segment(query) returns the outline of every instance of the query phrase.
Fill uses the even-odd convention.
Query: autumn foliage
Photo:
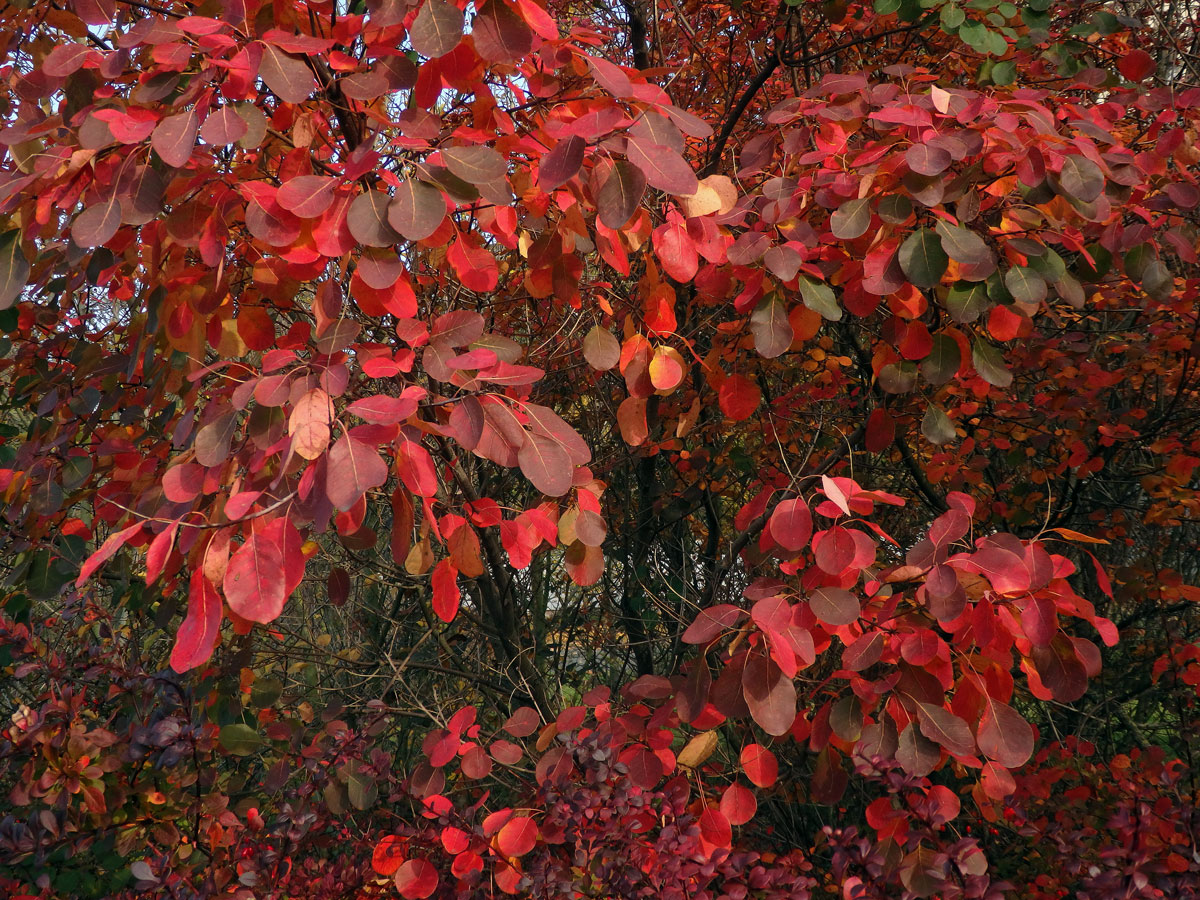
[[[1200,207],[1200,32],[1190,4],[971,0],[565,2],[510,0],[14,0],[0,10],[6,53],[0,73],[0,575],[0,888],[15,897],[527,898],[1182,898],[1200,896],[1197,687],[1200,683],[1198,211]]]

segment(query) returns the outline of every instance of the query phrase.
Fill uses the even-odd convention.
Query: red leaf
[[[564,563],[569,576],[576,585],[583,586],[589,586],[596,583],[603,573],[604,563],[604,556],[599,546],[587,546],[581,541],[576,541],[568,548],[564,557]]]
[[[975,741],[966,722],[943,707],[928,703],[918,703],[917,708],[920,731],[926,737],[940,745],[953,755],[959,757],[972,755],[975,750]]]
[[[752,820],[757,810],[757,802],[753,792],[741,785],[735,783],[729,785],[723,793],[720,803],[720,809],[731,825],[741,825]]]
[[[541,433],[529,432],[518,452],[518,463],[522,472],[538,490],[549,496],[556,497],[566,494],[572,485],[573,465],[567,452],[561,443],[554,438]]]
[[[912,144],[906,152],[905,157],[910,169],[917,174],[927,176],[935,176],[940,174],[950,167],[953,158],[946,149],[925,144]]]
[[[684,643],[693,644],[705,644],[710,642],[744,618],[746,614],[744,610],[728,604],[720,604],[700,611],[696,618],[685,630],[681,638]]]
[[[732,840],[732,832],[729,820],[720,809],[708,808],[700,815],[699,822],[702,838],[708,843],[721,848],[727,848],[731,846]]]
[[[630,161],[641,170],[650,185],[669,194],[680,195],[690,195],[697,192],[699,184],[696,175],[681,155],[668,147],[651,141],[644,136],[629,137],[627,154]]]
[[[461,593],[457,583],[458,572],[450,558],[443,558],[434,568],[432,575],[432,586],[433,590],[432,605],[435,613],[443,622],[450,623],[456,617],[461,597]]]
[[[85,248],[93,248],[106,244],[118,232],[122,219],[122,207],[114,190],[104,199],[87,208],[76,217],[72,224],[71,235],[76,244]]]
[[[611,229],[618,229],[625,225],[633,216],[645,191],[647,180],[641,169],[625,161],[617,160],[611,172],[601,186],[596,197],[598,216],[602,224]]]
[[[399,242],[402,237],[389,225],[389,206],[393,202],[387,194],[379,190],[371,189],[358,195],[349,206],[346,216],[346,221],[350,234],[360,243],[370,247],[390,247]]]
[[[773,753],[768,748],[753,742],[742,749],[740,756],[740,762],[743,770],[747,777],[752,783],[761,788],[769,788],[774,784],[778,776],[778,763]]]
[[[981,776],[981,783],[986,794],[993,799],[1002,801],[1016,792],[1017,786],[1015,781],[1010,772],[1005,768],[992,762],[988,762],[983,766]]]
[[[834,575],[840,575],[854,564],[857,549],[853,536],[849,530],[840,526],[836,526],[828,530],[817,532],[813,539],[813,547],[816,564],[821,571]]]
[[[272,44],[259,42],[262,48],[262,56],[259,68],[259,74],[268,87],[284,102],[295,104],[301,103],[308,98],[317,87],[316,79],[306,63],[295,55],[285,52]]]
[[[568,455],[573,465],[579,466],[586,465],[591,461],[591,450],[576,430],[548,407],[526,402],[523,409],[529,418],[530,431],[540,433],[554,440],[562,446]]]
[[[406,388],[401,397],[394,397],[382,394],[365,397],[350,404],[346,411],[374,424],[393,424],[405,421],[418,410],[418,398],[424,396],[425,390],[415,387]]]
[[[894,441],[895,433],[895,422],[891,415],[883,407],[878,407],[873,410],[868,418],[865,439],[865,448],[872,453],[880,453],[888,449]]]
[[[663,224],[653,231],[653,246],[664,271],[674,280],[680,282],[687,282],[693,279],[698,269],[699,260],[695,245],[684,226],[678,222]]]
[[[110,535],[92,555],[85,562],[76,581],[76,586],[81,587],[93,573],[141,530],[142,524],[138,522],[120,531]]]
[[[517,0],[517,4],[524,19],[536,33],[547,40],[557,40],[560,35],[554,19],[534,0]]]
[[[862,612],[859,600],[850,591],[835,587],[826,587],[813,590],[809,597],[809,605],[817,619],[826,624],[836,626],[849,625],[856,621]]]
[[[502,853],[506,856],[513,857],[523,856],[532,850],[536,844],[539,832],[537,824],[531,817],[518,816],[509,820],[500,830],[497,835],[497,845]]]
[[[628,445],[636,447],[645,442],[648,436],[648,426],[646,418],[647,401],[643,398],[627,397],[618,407],[617,415],[618,423],[622,438]]]
[[[422,55],[431,58],[441,57],[451,52],[458,44],[463,36],[464,20],[463,12],[445,0],[426,0],[410,27],[409,35],[413,48]]]
[[[1065,635],[1059,634],[1048,647],[1035,647],[1030,654],[1037,674],[1046,688],[1057,702],[1071,703],[1083,696],[1087,688],[1087,672],[1082,662],[1078,657],[1073,646]]]
[[[280,546],[260,533],[253,536],[232,555],[224,576],[223,585],[226,600],[231,610],[242,618],[253,622],[268,623],[280,616],[287,594],[285,587],[285,560]]]
[[[681,384],[685,375],[684,368],[684,362],[679,352],[673,348],[664,346],[657,349],[650,362],[649,371],[650,380],[656,391],[671,392]]]
[[[187,164],[195,147],[199,130],[199,122],[194,109],[189,111],[165,118],[155,127],[151,140],[152,146],[164,163],[173,168],[180,168]]]
[[[320,388],[314,388],[306,393],[297,401],[293,410],[289,417],[288,432],[292,439],[292,450],[303,459],[312,460],[321,456],[328,446],[331,435],[332,405],[328,394]]]
[[[767,530],[772,539],[786,551],[795,552],[804,549],[812,535],[813,527],[812,515],[801,497],[782,501],[776,506],[767,523]]]
[[[430,863],[421,859],[411,859],[404,862],[396,872],[394,877],[395,883],[402,896],[410,900],[423,900],[433,894],[437,887],[439,878],[436,868]]]
[[[583,353],[586,360],[592,368],[602,371],[610,370],[619,363],[621,351],[621,345],[608,329],[596,324],[586,335],[583,342]]]
[[[977,735],[978,747],[983,754],[1007,769],[1017,768],[1025,763],[1033,753],[1035,739],[1032,727],[1013,707],[989,697],[985,697],[985,704]]]
[[[750,417],[758,407],[761,401],[761,392],[754,382],[743,376],[735,374],[727,377],[722,383],[718,393],[719,406],[727,417],[735,421],[741,421]]]
[[[407,839],[394,835],[386,835],[375,847],[372,856],[372,866],[377,873],[384,876],[392,876],[404,861],[404,852],[407,846]]]
[[[1142,49],[1133,49],[1126,53],[1118,62],[1118,68],[1122,75],[1130,81],[1137,82],[1142,81],[1154,73],[1157,67],[1155,59],[1152,55]]]
[[[473,185],[489,185],[503,182],[507,175],[507,162],[496,150],[484,145],[456,145],[445,149],[441,153],[442,160],[453,175]]]
[[[146,585],[152,584],[161,574],[164,566],[170,554],[179,525],[179,521],[172,521],[170,525],[156,536],[151,543],[147,551],[146,574]]]
[[[54,47],[42,62],[42,70],[46,75],[56,78],[64,78],[78,71],[84,64],[93,51],[86,44],[71,42],[65,42]]]
[[[558,142],[540,162],[538,173],[538,184],[543,191],[548,192],[564,184],[577,174],[582,165],[587,142],[579,135],[572,135]]]
[[[461,233],[458,238],[448,249],[447,258],[463,286],[470,290],[487,294],[495,289],[499,280],[499,273],[495,259],[487,249],[478,245],[473,237]]]
[[[423,240],[436,232],[444,220],[446,212],[444,196],[440,190],[423,182],[412,180],[404,180],[399,183],[387,211],[387,220],[391,227],[408,240],[415,241]]]
[[[780,356],[788,350],[792,343],[795,335],[785,307],[776,299],[772,298],[765,301],[756,308],[750,319],[750,329],[754,337],[756,351],[765,358],[773,359]]]
[[[208,661],[215,648],[219,634],[222,610],[220,597],[201,569],[197,569],[193,574],[190,581],[187,613],[176,635],[176,640],[171,652],[170,663],[172,669],[181,674]]]
[[[536,710],[530,707],[520,707],[504,722],[503,729],[516,738],[526,737],[536,731],[542,722]]]
[[[227,146],[236,142],[245,136],[250,128],[247,122],[232,106],[224,106],[208,114],[199,133],[204,142],[213,146]]]
[[[347,434],[337,441],[329,452],[327,470],[326,493],[329,500],[337,510],[349,510],[362,494],[385,483],[388,476],[388,468],[375,449]]]
[[[744,699],[754,721],[770,735],[779,736],[786,733],[795,719],[797,697],[794,681],[785,675],[777,664],[770,658],[756,653],[749,658],[743,671],[742,684]]]
[[[402,438],[398,443],[395,457],[397,472],[404,484],[412,494],[423,497],[432,497],[436,494],[438,486],[437,473],[431,456],[425,447],[415,442]]]
[[[482,59],[495,63],[507,63],[525,56],[533,46],[532,34],[525,22],[504,0],[488,0],[478,7],[478,11],[472,22],[471,31],[475,48]]]
[[[315,218],[324,213],[334,201],[334,179],[315,175],[303,175],[292,178],[281,185],[276,195],[276,202],[283,208],[302,218]]]

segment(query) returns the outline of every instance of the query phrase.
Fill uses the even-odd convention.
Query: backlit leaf
[[[431,58],[438,58],[446,55],[456,47],[463,36],[464,20],[463,13],[452,4],[443,0],[425,0],[411,26],[409,35],[413,48],[422,55]]]
[[[339,510],[350,509],[363,493],[387,482],[388,468],[375,449],[347,434],[342,436],[329,451],[328,459],[326,492],[331,503]]]
[[[669,194],[680,195],[690,195],[696,192],[699,184],[694,172],[680,154],[661,144],[650,141],[643,137],[630,137],[628,143],[628,158],[644,175],[647,182],[652,186]]]
[[[262,54],[259,70],[259,74],[270,89],[283,101],[294,104],[301,103],[308,98],[317,87],[316,79],[306,63],[297,55],[285,52],[271,43],[261,42]]]
[[[444,196],[440,190],[427,183],[409,179],[400,181],[387,211],[387,220],[392,229],[411,241],[423,240],[433,234],[445,219],[446,211]]]
[[[626,161],[618,160],[599,190],[597,197],[598,216],[603,224],[613,230],[625,225],[637,209],[646,187],[647,179],[641,169]]]
[[[244,543],[230,558],[223,582],[225,598],[231,610],[246,620],[268,624],[280,615],[286,598],[284,556],[278,544],[261,534],[256,534]]]
[[[1029,723],[1012,707],[990,697],[986,697],[977,735],[979,750],[986,756],[1008,769],[1020,767],[1031,757],[1034,749],[1034,733]]]
[[[152,147],[165,164],[173,168],[180,168],[187,164],[196,145],[199,129],[199,123],[195,110],[190,110],[186,112],[164,118],[155,128],[151,139]]]
[[[221,600],[216,590],[209,581],[202,570],[198,569],[192,575],[189,585],[187,613],[176,635],[170,658],[171,669],[180,674],[204,664],[210,659],[217,643],[222,615]]]
[[[578,173],[583,161],[586,143],[582,137],[571,135],[555,144],[542,160],[539,165],[538,183],[543,191],[550,191],[564,184]]]

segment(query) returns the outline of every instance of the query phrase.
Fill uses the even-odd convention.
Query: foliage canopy
[[[0,574],[0,690],[1,888],[31,897],[581,897],[1190,897],[1200,895],[1195,744],[1200,657],[1195,519],[1200,458],[1196,20],[1192,4],[970,0],[569,2],[536,0],[14,0],[0,10],[5,51],[0,137]]]

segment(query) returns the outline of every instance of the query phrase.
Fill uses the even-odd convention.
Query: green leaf
[[[971,21],[961,25],[958,30],[958,37],[978,52],[985,52],[984,44],[987,40],[988,32],[986,26],[979,22]]]
[[[1028,258],[1029,265],[1048,282],[1053,283],[1059,281],[1066,273],[1066,267],[1065,262],[1059,254],[1047,247],[1045,252],[1040,256],[1032,256]]]
[[[947,268],[949,260],[936,234],[931,229],[919,229],[911,234],[903,243],[899,250],[898,258],[902,270],[911,283],[920,288],[929,289],[938,284]]]
[[[871,218],[871,202],[869,198],[860,198],[844,203],[830,215],[830,228],[835,237],[841,240],[851,240],[862,236],[870,226]]]
[[[903,194],[889,194],[880,199],[878,206],[878,213],[882,219],[890,224],[901,224],[908,220],[913,212],[912,202],[908,196]]]
[[[958,343],[948,335],[940,333],[933,336],[931,353],[920,363],[921,374],[930,384],[941,385],[951,380],[957,372],[961,363],[961,353]]]
[[[946,299],[945,305],[952,319],[957,323],[964,324],[973,322],[991,307],[992,303],[985,285],[960,281],[951,287]]]
[[[972,360],[977,373],[988,383],[997,387],[1005,388],[1011,385],[1013,378],[1012,374],[1005,365],[1002,353],[985,341],[979,340],[972,343]]]
[[[255,680],[251,692],[251,703],[260,709],[271,707],[281,696],[283,689],[283,683],[278,678],[260,678]]]
[[[940,19],[941,27],[944,32],[952,34],[965,22],[966,18],[965,14],[960,7],[952,3],[949,3],[942,8],[940,15]]]
[[[1111,252],[1098,243],[1086,245],[1085,250],[1093,262],[1089,262],[1088,258],[1080,254],[1076,266],[1076,273],[1082,281],[1091,282],[1097,282],[1107,275],[1111,269],[1113,259]]]
[[[356,771],[347,778],[347,789],[349,800],[354,807],[360,810],[365,810],[373,806],[378,797],[378,787],[373,777],[361,771]]]
[[[1146,266],[1141,278],[1142,287],[1149,296],[1161,302],[1169,299],[1174,289],[1174,279],[1169,269],[1161,260],[1155,259]]]
[[[997,63],[992,70],[992,80],[995,85],[1000,86],[1004,86],[1014,83],[1016,72],[1016,67],[1015,62],[1009,60]]]
[[[954,440],[957,436],[954,425],[945,412],[936,406],[931,404],[928,408],[922,420],[921,430],[926,439],[937,446]]]
[[[1146,268],[1155,258],[1152,250],[1149,244],[1143,243],[1133,247],[1126,253],[1124,261],[1124,269],[1129,278],[1135,281],[1140,281]]]
[[[1104,191],[1105,179],[1103,172],[1094,162],[1081,155],[1071,155],[1064,159],[1059,177],[1059,183],[1063,191],[1068,197],[1088,203],[1095,201]]]
[[[880,15],[884,15],[892,13],[899,9],[902,0],[875,0],[874,5],[874,11]]]
[[[910,392],[915,387],[917,379],[917,367],[913,362],[903,361],[897,364],[889,364],[884,366],[879,373],[878,380],[879,385],[887,393],[898,394]]]
[[[1035,270],[1029,267],[1015,266],[1005,273],[1004,284],[1017,303],[1036,304],[1046,299],[1048,292],[1046,282]]]
[[[842,311],[835,298],[832,288],[823,282],[819,282],[807,276],[801,275],[798,280],[801,294],[805,306],[817,312],[825,319],[831,321],[839,321],[842,316]]]
[[[247,725],[240,723],[233,723],[220,728],[219,741],[221,747],[234,756],[245,757],[253,754],[265,746],[266,742],[254,729]]]
[[[952,225],[943,220],[938,220],[935,227],[943,249],[949,257],[961,265],[969,266],[976,271],[978,278],[973,280],[982,280],[995,269],[994,255],[982,237],[972,230],[959,226]]]
[[[984,41],[984,52],[994,56],[1000,57],[1005,55],[1008,51],[1008,43],[1004,36],[998,32],[989,30],[986,35]]]
[[[19,230],[10,230],[0,235],[0,311],[11,307],[24,289],[30,273],[30,266],[22,251]],[[14,328],[4,327],[7,332]]]

